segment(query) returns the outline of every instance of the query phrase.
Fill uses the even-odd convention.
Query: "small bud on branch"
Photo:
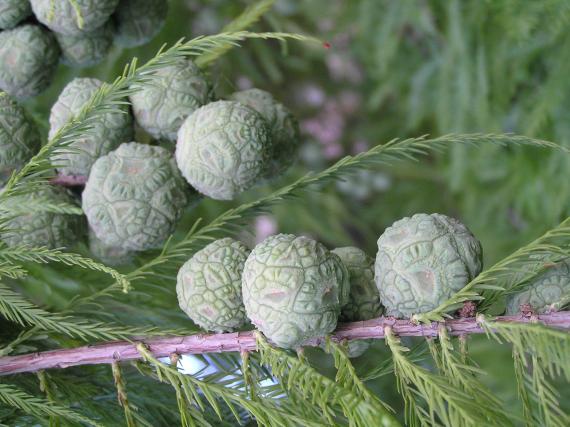
[[[45,369],[64,368],[82,365],[107,364],[142,359],[137,347],[137,343],[144,343],[154,357],[168,357],[174,354],[200,354],[207,353],[256,351],[255,331],[242,332],[213,334],[196,334],[188,336],[132,339],[132,341],[117,341],[67,349],[61,349],[15,356],[0,357],[0,375],[6,375],[25,372],[34,372]],[[362,339],[384,339],[384,329],[389,326],[395,335],[402,336],[438,337],[439,326],[444,325],[450,336],[485,333],[479,323],[487,319],[482,314],[476,317],[453,319],[439,323],[415,325],[408,320],[399,320],[385,317],[364,321],[342,324],[331,335],[331,339],[337,342]],[[524,315],[504,316],[488,319],[495,322],[540,323],[557,329],[570,330],[570,310],[534,316],[530,318]],[[303,346],[320,346],[324,341],[324,337],[305,342]]]

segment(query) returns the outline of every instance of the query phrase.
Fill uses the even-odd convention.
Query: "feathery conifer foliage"
[[[540,179],[547,183],[570,159],[562,125],[549,123],[552,112],[560,111],[564,101],[558,96],[563,75],[569,61],[563,62],[570,49],[553,56],[554,43],[566,40],[562,23],[570,11],[557,0],[534,8],[515,7],[515,1],[472,2],[467,7],[454,0],[443,6],[424,1],[417,7],[407,2],[382,2],[359,0],[348,16],[360,19],[362,32],[380,24],[383,31],[376,39],[358,42],[378,71],[369,104],[380,106],[396,87],[408,95],[410,104],[401,138],[375,142],[371,149],[341,159],[315,173],[296,170],[285,178],[248,194],[231,204],[208,201],[188,213],[163,248],[138,255],[131,265],[116,270],[89,257],[81,245],[68,250],[0,244],[0,357],[68,348],[121,339],[133,340],[139,361],[122,363],[120,354],[113,363],[2,376],[0,380],[0,425],[182,426],[247,425],[278,426],[520,425],[567,426],[570,422],[562,393],[570,389],[570,332],[545,326],[535,314],[528,323],[493,321],[507,292],[523,288],[548,265],[570,255],[570,220],[563,208],[549,216],[561,218],[546,231],[539,227],[528,243],[508,253],[434,310],[409,319],[421,326],[440,321],[436,337],[399,338],[385,318],[384,338],[372,344],[373,359],[350,359],[347,343],[326,339],[326,351],[306,348],[295,353],[275,347],[256,332],[256,351],[226,352],[191,355],[171,354],[169,360],[156,357],[156,349],[144,340],[155,335],[191,335],[201,333],[178,309],[174,288],[178,269],[193,254],[219,236],[242,235],[256,217],[286,208],[292,212],[305,203],[314,207],[310,191],[318,190],[334,215],[335,205],[328,196],[339,182],[367,170],[419,169],[422,163],[443,163],[456,179],[448,188],[472,191],[470,155],[487,165],[495,155],[511,166],[516,161],[529,170],[535,156],[547,162]],[[87,132],[104,113],[121,111],[127,96],[151,83],[152,74],[184,57],[191,57],[207,72],[215,73],[211,66],[246,51],[250,41],[259,55],[258,43],[283,43],[285,53],[293,40],[313,55],[322,43],[312,37],[290,32],[287,17],[279,25],[273,0],[264,0],[251,4],[217,34],[186,39],[163,47],[142,66],[136,58],[128,62],[120,75],[97,91],[79,113],[55,134],[23,168],[13,174],[0,195],[0,233],[5,232],[8,219],[31,210],[81,215],[80,207],[36,198],[20,204],[16,198],[49,184],[55,167],[49,160]],[[489,351],[506,348],[520,403],[502,401],[500,384],[493,383],[484,366],[479,365],[466,336],[452,338],[443,324],[467,301],[477,302],[477,323],[487,334],[476,341]],[[548,78],[540,90],[524,99],[534,105],[524,117],[525,128],[516,136],[499,124],[487,126],[494,107],[504,111],[518,108],[511,98],[526,77],[532,52],[547,49]],[[512,42],[526,39],[545,19],[554,20],[536,46],[520,47],[512,56],[521,71],[509,82],[498,68]],[[420,68],[414,55],[410,63],[403,63],[399,50],[420,52],[428,58]],[[423,122],[434,119],[436,136],[407,137],[410,133],[424,134]],[[440,98],[431,109],[425,92],[434,83]],[[516,175],[507,187],[511,191],[533,183]],[[492,43],[508,22],[513,24],[503,43]],[[460,200],[465,207],[476,193],[480,204],[487,201],[478,189]],[[442,29],[437,26],[433,13],[444,15],[449,25]],[[499,98],[492,109],[483,96],[489,92]],[[469,116],[467,103],[477,104],[477,115]],[[563,311],[570,300],[566,295],[555,308]],[[401,80],[409,68],[414,70],[412,82]],[[328,241],[339,242],[346,236],[341,231]],[[262,20],[259,33],[247,29]],[[554,198],[550,187],[545,193],[547,204]],[[454,43],[442,48],[444,34]],[[478,87],[465,87],[465,81],[478,82]],[[522,205],[538,194],[529,192]],[[505,207],[494,204],[487,214]],[[449,89],[456,83],[463,91]],[[543,134],[557,143],[540,138]]]

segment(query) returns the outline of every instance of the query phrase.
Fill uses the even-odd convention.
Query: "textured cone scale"
[[[177,283],[177,294],[180,307],[194,322],[206,330],[219,332],[232,331],[244,325],[247,320],[242,300],[241,283],[244,264],[250,251],[242,243],[230,238],[223,238],[215,241],[199,251],[183,265],[178,274]]]
[[[28,0],[2,0],[0,3],[0,30],[10,29],[13,28],[32,13],[31,6]]]
[[[123,144],[116,150],[97,160],[93,166],[83,194],[83,208],[93,232],[107,245],[134,251],[140,251],[158,247],[169,237],[189,200],[193,196],[190,189],[180,174],[169,151],[160,147],[146,145],[132,142]]]
[[[165,22],[168,10],[168,0],[120,0],[119,5],[113,17],[115,25],[115,40],[116,44],[122,47],[134,47],[142,45],[148,42],[159,33]]]
[[[89,250],[94,257],[109,266],[118,266],[127,264],[133,260],[135,252],[115,246],[109,246],[99,239],[91,229],[89,229],[88,240],[89,238]]]
[[[56,33],[56,37],[62,51],[62,62],[67,65],[78,68],[89,67],[97,64],[103,60],[111,47],[113,39],[113,32],[112,25],[110,22],[91,32],[74,35],[66,35]]]
[[[558,303],[570,295],[570,259],[566,259],[548,267],[529,282],[524,291],[507,296],[507,315],[515,315],[521,311],[521,305],[529,304],[534,312],[541,313],[545,313],[551,311],[555,311],[559,309]]]
[[[50,84],[59,60],[60,50],[56,40],[52,33],[37,25],[23,25],[10,30],[0,32],[0,89],[19,99],[26,99],[37,95],[46,89]]]
[[[83,225],[82,216],[34,210],[30,212],[22,212],[7,221],[6,226],[7,232],[2,234],[2,240],[9,246],[25,245],[35,247],[61,248],[71,246],[78,238]],[[60,187],[46,185],[44,189],[25,195],[16,197],[13,201],[14,206],[18,208],[18,201],[24,201],[32,199],[45,199],[55,204],[60,203],[75,204],[75,200],[69,191]]]
[[[335,329],[341,306],[341,293],[348,288],[346,270],[339,258],[326,249],[323,245],[309,238],[283,234],[279,234],[268,238],[253,249],[245,264],[242,280],[243,299],[248,317],[268,338],[280,347],[295,348],[308,339],[324,336]]]
[[[182,58],[176,64],[161,68],[154,73],[151,80],[142,87],[133,87],[136,91],[130,98],[135,118],[139,126],[155,138],[176,141],[177,133],[185,119],[209,100],[209,84],[198,68],[192,61]]]
[[[69,150],[63,149],[51,159],[58,167],[59,175],[71,175],[88,176],[94,162],[100,157],[115,149],[122,143],[130,141],[133,135],[133,129],[132,118],[128,112],[109,112],[97,118],[90,129],[83,136],[72,143]],[[86,105],[93,95],[104,84],[100,80],[88,78],[76,78],[67,85],[52,108],[50,116],[50,139]]]
[[[10,96],[3,92],[0,92],[0,186],[4,185],[14,171],[19,169],[37,152],[41,145],[39,133],[35,125],[30,118],[28,118],[23,108],[14,101]]]
[[[57,33],[68,35],[76,35],[81,33],[90,32],[103,26],[108,20],[117,7],[119,0],[74,0],[79,10],[80,18],[77,14],[72,1],[68,0],[31,0],[32,8],[35,15],[39,21],[53,31]]]
[[[252,108],[262,115],[267,122],[270,133],[271,159],[265,175],[269,178],[276,177],[280,175],[291,166],[296,157],[300,142],[299,127],[298,123],[294,115],[283,105],[275,100],[271,94],[265,91],[258,89],[249,89],[232,94],[230,98]]]
[[[342,307],[340,319],[344,322],[361,321],[367,320],[379,317],[383,312],[383,308],[380,303],[379,295],[374,278],[374,259],[368,256],[365,252],[358,248],[354,247],[342,247],[331,250],[334,254],[338,255],[342,262],[348,270],[350,285],[349,302]],[[361,356],[370,346],[371,342],[367,340],[356,340],[348,342],[348,354],[351,358]]]
[[[343,247],[332,250],[341,260],[348,270],[350,285],[349,301],[342,309],[341,316],[341,320],[346,321],[358,321],[367,320],[378,317],[382,314],[383,309],[380,303],[379,294],[374,279],[374,259],[368,256],[365,252],[358,248],[354,247]]]
[[[231,200],[239,194],[255,185],[263,175],[267,166],[270,153],[268,128],[264,119],[254,110],[240,103],[232,101],[217,101],[209,104],[195,111],[184,123],[179,132],[176,150],[176,158],[178,166],[189,183],[201,193],[214,199],[223,200]]]
[[[480,273],[482,266],[482,251],[480,243],[465,226],[455,219],[439,214],[416,214],[410,218],[406,217],[394,223],[378,240],[378,250],[375,266],[375,279],[380,295],[380,299],[388,315],[404,317],[433,310],[468,283],[472,279]]]

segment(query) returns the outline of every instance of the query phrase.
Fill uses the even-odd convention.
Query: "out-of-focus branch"
[[[67,175],[59,175],[49,180],[52,185],[59,185],[67,187],[75,187],[84,186],[87,181],[87,177],[83,176]]]

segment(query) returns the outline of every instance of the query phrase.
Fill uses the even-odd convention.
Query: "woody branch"
[[[46,369],[61,368],[83,365],[106,364],[142,359],[136,345],[143,342],[155,357],[165,357],[175,354],[196,354],[222,352],[256,351],[256,339],[253,331],[244,332],[213,334],[196,334],[187,336],[171,337],[139,338],[131,341],[117,341],[66,349],[61,349],[0,358],[0,375],[6,375],[25,372],[33,372]],[[371,320],[342,324],[331,334],[331,339],[338,341],[364,339],[384,339],[384,327],[390,326],[395,334],[400,336],[437,337],[440,324],[416,325],[407,320],[399,320],[383,317]],[[517,322],[522,323],[537,322],[547,326],[564,330],[570,330],[570,311],[563,311],[554,313],[532,316],[519,315],[494,317],[493,322]],[[479,334],[484,332],[476,317],[452,319],[443,322],[450,335],[459,336],[470,334]],[[322,338],[306,341],[305,346],[316,346],[322,343]]]

